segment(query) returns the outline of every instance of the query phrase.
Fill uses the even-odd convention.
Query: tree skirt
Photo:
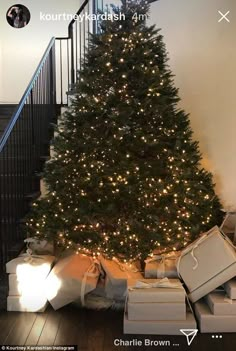
[[[83,307],[80,300],[77,300],[71,304],[79,308],[84,308],[96,310],[106,309],[119,310],[124,310],[125,304],[125,300],[116,300],[101,296],[90,293],[85,298],[85,304]]]

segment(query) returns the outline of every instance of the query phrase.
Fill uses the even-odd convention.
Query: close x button
[[[228,21],[226,22],[230,23],[230,21],[228,17],[227,17],[230,13],[230,11],[228,11],[225,13],[224,13],[219,10],[218,11],[219,15],[221,16],[218,21],[218,23],[222,22],[223,21]]]

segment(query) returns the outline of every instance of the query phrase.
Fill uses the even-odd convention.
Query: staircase
[[[62,106],[68,106],[70,93],[73,89],[78,77],[78,71],[82,66],[86,51],[89,32],[97,33],[98,25],[94,21],[84,20],[83,23],[72,20],[68,27],[68,37],[52,38],[33,76],[18,105],[12,104],[0,104],[0,286],[4,280],[5,263],[18,254],[24,244],[25,233],[21,230],[21,226],[32,202],[40,196],[42,191],[42,184],[41,175],[45,161],[50,157],[50,141],[53,136],[53,124],[57,124],[57,118],[60,114]],[[99,6],[100,0],[84,0],[76,15],[94,14],[103,9]]]
[[[9,121],[13,114],[13,113],[17,106],[16,104],[1,104],[0,107],[0,139],[5,129],[6,128]]]

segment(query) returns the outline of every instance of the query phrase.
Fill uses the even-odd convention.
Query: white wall
[[[180,106],[189,113],[195,139],[200,141],[200,149],[203,154],[203,165],[213,173],[217,191],[221,198],[224,206],[228,209],[236,209],[236,183],[235,179],[236,169],[236,139],[235,135],[236,127],[236,47],[235,43],[236,27],[236,0],[161,0],[151,5],[150,21],[157,24],[157,27],[161,28],[170,58],[170,65],[175,77],[176,86],[180,88],[179,93],[182,100]],[[225,13],[231,11],[228,17],[232,23],[224,21],[218,23],[219,16],[218,9]]]
[[[0,58],[0,103],[13,102],[18,102],[24,91],[49,41],[52,36],[67,36],[67,31],[68,21],[61,21],[55,22],[51,21],[47,22],[40,21],[40,11],[47,13],[76,13],[79,7],[80,1],[76,0],[42,0],[38,1],[26,0],[19,1],[8,0],[0,1],[0,34],[1,38],[0,45],[0,53],[2,50],[2,63],[3,69],[1,72],[1,55]],[[26,27],[19,29],[12,28],[6,21],[6,13],[9,7],[16,3],[20,3],[27,6],[31,13],[31,21]]]
[[[1,37],[0,39],[0,95],[2,91],[2,52]]]

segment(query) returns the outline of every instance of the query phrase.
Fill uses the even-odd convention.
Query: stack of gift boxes
[[[199,322],[200,331],[203,333],[224,332],[236,332],[236,280],[232,279],[226,283],[222,289],[218,289],[209,294],[203,299],[195,303],[195,310],[197,318]]]
[[[171,279],[165,278],[156,280],[148,279],[138,282],[128,290],[127,302],[124,317],[124,333],[131,334],[155,334],[176,335],[181,334],[180,329],[196,329],[196,324],[195,319],[191,310],[186,305],[186,294],[181,282],[177,279]]]
[[[43,312],[47,306],[47,288],[45,284],[48,275],[52,267],[55,257],[50,255],[30,256],[26,254],[23,254],[18,257],[10,261],[6,265],[6,271],[9,275],[9,293],[7,299],[7,310],[10,311],[35,312]]]
[[[219,332],[236,332],[236,303],[235,299],[236,285],[236,254],[235,247],[226,235],[216,226],[208,232],[203,234],[194,242],[184,249],[174,261],[172,253],[169,258],[155,257],[147,261],[145,272],[145,277],[171,276],[175,276],[177,271],[183,282],[188,299],[194,308],[200,331],[204,333]],[[179,334],[179,329],[190,328],[195,328],[194,323],[194,319],[190,320],[191,313],[187,313],[187,318],[185,322],[173,321],[174,316],[177,312],[173,306],[175,291],[171,289],[172,299],[161,300],[162,289],[158,287],[154,289],[135,289],[129,291],[124,318],[124,332],[136,334]],[[215,290],[221,286],[225,287],[223,291]],[[172,321],[166,320],[172,317]],[[171,315],[168,313],[172,310]],[[153,294],[149,294],[151,290]]]
[[[236,300],[234,303],[235,293],[235,280],[233,279],[236,275],[236,252],[233,244],[226,235],[221,232],[217,226],[202,236],[195,242],[190,245],[182,252],[177,264],[178,270],[187,288],[188,296],[192,302],[194,307],[200,330],[202,333],[223,332],[236,332]],[[222,287],[220,291],[219,287]]]

